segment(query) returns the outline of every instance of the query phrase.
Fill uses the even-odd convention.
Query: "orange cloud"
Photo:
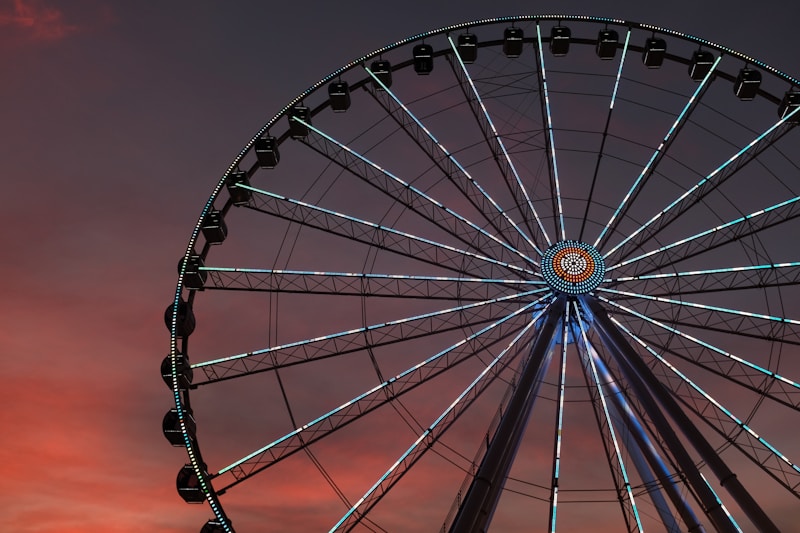
[[[63,12],[56,8],[46,6],[35,0],[14,0],[12,9],[0,9],[0,27],[5,26],[16,28],[35,40],[42,41],[54,41],[62,39],[78,30],[78,26],[71,24],[66,20]]]

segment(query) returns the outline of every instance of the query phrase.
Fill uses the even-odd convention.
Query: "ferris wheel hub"
[[[543,277],[553,290],[562,293],[575,296],[589,293],[599,286],[603,279],[605,271],[605,265],[602,257],[593,246],[579,241],[571,240],[564,240],[556,243],[546,250],[543,256],[541,267]]]

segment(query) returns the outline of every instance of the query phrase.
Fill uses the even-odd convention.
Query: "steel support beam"
[[[600,356],[594,358],[596,368],[610,390],[609,398],[612,405],[612,415],[619,420],[620,425],[635,442],[625,439],[626,445],[633,458],[637,469],[644,482],[657,481],[667,494],[680,515],[689,533],[706,533],[704,528],[678,489],[658,452],[639,421],[634,414],[622,391],[617,385],[618,378],[610,372]],[[667,517],[662,511],[662,506],[655,500],[659,497],[654,495],[661,492],[653,490],[651,495],[665,525],[671,532],[671,513]],[[642,454],[651,468],[645,470],[646,465],[642,464],[638,455]],[[589,352],[586,357],[592,357],[596,354]]]
[[[492,439],[450,529],[450,533],[474,533],[483,532],[487,530],[520,443],[543,377],[546,372],[550,359],[552,340],[557,326],[565,310],[566,298],[560,295],[550,306],[543,318],[543,323],[534,341],[529,358],[516,389]]]
[[[673,533],[679,533],[681,530],[677,521],[673,515],[660,486],[674,488],[672,480],[658,480],[649,465],[652,459],[649,455],[646,457],[642,446],[631,430],[625,417],[621,414],[613,403],[610,407],[610,414],[613,421],[620,429],[622,440],[643,483],[649,488],[647,492],[667,532]],[[705,533],[696,520],[687,530],[691,533]],[[653,451],[648,448],[648,452]]]
[[[652,373],[650,369],[611,321],[605,310],[595,298],[583,295],[580,299],[583,306],[594,317],[594,325],[602,341],[632,387],[635,393],[686,476],[693,489],[700,499],[709,517],[718,531],[737,532],[736,528],[731,522],[714,493],[701,476],[692,459],[672,429],[664,414],[666,412],[710,468],[750,520],[763,533],[779,533],[778,529],[742,485],[710,444],[682,410],[676,401]]]

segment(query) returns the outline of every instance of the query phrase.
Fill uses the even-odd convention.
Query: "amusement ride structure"
[[[160,370],[175,399],[162,424],[166,439],[189,452],[176,488],[186,502],[207,503],[212,514],[202,533],[241,531],[478,531],[625,531],[779,531],[779,510],[797,508],[800,489],[800,383],[800,196],[800,81],[736,50],[654,25],[587,16],[543,15],[478,20],[420,33],[355,59],[315,83],[272,116],[235,157],[205,202],[180,261],[177,288],[165,316],[172,343]]]

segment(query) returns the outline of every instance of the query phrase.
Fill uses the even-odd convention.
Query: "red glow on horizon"
[[[36,41],[58,41],[76,32],[81,28],[67,21],[63,11],[57,8],[48,6],[36,0],[14,0],[11,9],[7,7],[0,10],[0,26],[10,26],[23,32],[29,37]]]

